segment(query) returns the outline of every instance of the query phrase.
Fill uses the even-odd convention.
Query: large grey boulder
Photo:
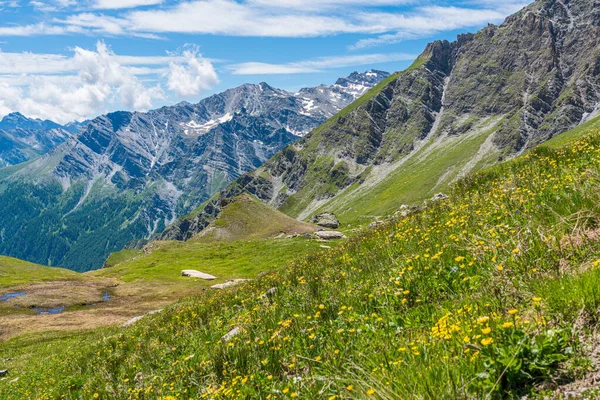
[[[331,229],[336,229],[340,227],[340,223],[335,214],[328,212],[318,214],[311,218],[310,222],[323,227]]]

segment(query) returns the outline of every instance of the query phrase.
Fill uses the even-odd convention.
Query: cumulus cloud
[[[196,96],[202,91],[211,88],[219,82],[217,74],[212,64],[207,60],[202,58],[197,49],[189,49],[183,52],[183,57],[186,59],[184,63],[171,62],[169,66],[168,81],[168,88],[182,97],[187,97]]]
[[[29,116],[53,120],[62,123],[90,118],[114,108],[124,108],[132,110],[149,110],[155,100],[166,98],[167,94],[160,84],[149,84],[141,80],[138,75],[151,74],[158,75],[169,74],[169,88],[178,94],[183,93],[187,96],[195,95],[215,84],[218,80],[217,75],[210,61],[202,58],[196,51],[187,51],[179,55],[141,57],[116,55],[103,42],[99,42],[93,51],[77,47],[73,50],[74,54],[70,57],[62,55],[22,53],[0,53],[0,117],[12,111],[19,111]]]

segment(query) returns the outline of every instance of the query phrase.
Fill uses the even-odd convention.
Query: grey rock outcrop
[[[331,229],[336,229],[340,227],[340,223],[335,214],[328,212],[324,212],[326,213],[321,213],[314,216],[310,221],[311,222],[319,226]]]

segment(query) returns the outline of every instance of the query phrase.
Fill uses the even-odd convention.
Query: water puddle
[[[111,296],[109,292],[108,291],[104,293],[103,300],[104,302],[108,302],[110,300]]]
[[[47,315],[58,314],[64,311],[66,307],[62,306],[61,307],[45,308],[34,308],[34,312],[35,310],[38,315]]]
[[[24,292],[18,292],[16,293],[8,293],[0,296],[0,301],[5,302],[13,298],[24,296],[27,294]]]

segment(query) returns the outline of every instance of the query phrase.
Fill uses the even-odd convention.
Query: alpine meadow
[[[26,2],[0,2],[0,382],[0,399],[330,399],[600,399],[600,4],[599,0],[471,1],[332,0],[314,1],[213,0],[131,1],[94,0]]]

